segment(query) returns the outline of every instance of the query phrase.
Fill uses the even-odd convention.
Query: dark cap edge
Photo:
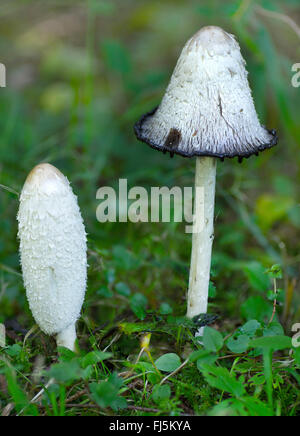
[[[164,145],[163,146],[156,144],[152,141],[142,135],[142,125],[146,119],[154,114],[158,108],[158,106],[151,111],[141,116],[141,118],[135,123],[134,127],[134,131],[136,136],[138,140],[145,143],[154,149],[160,151],[164,153],[169,152],[172,158],[175,153],[183,157],[189,158],[202,156],[203,157],[211,157],[218,158],[222,160],[226,158],[233,158],[238,157],[240,160],[244,158],[248,158],[253,155],[257,155],[261,152],[265,150],[269,149],[277,145],[278,141],[276,130],[266,130],[274,137],[270,143],[261,145],[251,152],[247,153],[235,153],[227,154],[214,153],[207,151],[202,151],[190,153],[186,153]]]

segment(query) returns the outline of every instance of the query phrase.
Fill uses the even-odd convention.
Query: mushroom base
[[[70,349],[71,351],[75,351],[76,332],[75,324],[71,324],[71,325],[62,331],[58,333],[56,337],[57,345],[59,347],[64,347]]]

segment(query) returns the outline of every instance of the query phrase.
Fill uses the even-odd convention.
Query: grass
[[[0,322],[6,326],[6,345],[0,349],[0,414],[5,415],[193,415],[247,415],[300,416],[299,382],[300,348],[292,344],[292,326],[300,320],[299,299],[299,158],[298,89],[291,86],[291,67],[299,54],[299,42],[295,33],[285,22],[260,14],[255,2],[226,2],[142,1],[124,0],[78,2],[47,2],[40,8],[30,0],[20,4],[12,0],[3,3],[1,36],[2,62],[7,66],[8,86],[0,89],[0,220]],[[128,178],[128,186],[193,186],[194,162],[179,157],[169,158],[136,141],[132,127],[139,116],[159,103],[183,43],[195,31],[205,24],[217,24],[236,34],[245,57],[257,110],[262,121],[270,128],[276,127],[280,137],[279,147],[241,163],[226,161],[218,166],[215,237],[208,323],[202,345],[193,336],[201,320],[188,321],[185,317],[191,238],[184,231],[184,223],[98,223],[96,219],[97,189],[102,186],[117,187],[119,178]],[[56,349],[55,341],[36,329],[31,332],[34,322],[27,303],[19,265],[16,217],[19,193],[29,171],[41,161],[53,163],[68,177],[78,198],[88,233],[89,276],[87,294],[78,327],[78,354]],[[295,17],[297,12],[295,1],[259,2],[262,7]],[[34,405],[29,402],[51,379],[55,380]]]

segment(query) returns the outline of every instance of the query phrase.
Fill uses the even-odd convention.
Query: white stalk
[[[216,159],[210,157],[198,158],[196,160],[195,187],[195,200],[194,211],[195,217],[194,222],[202,223],[198,231],[193,233],[192,242],[192,248],[190,272],[187,311],[187,317],[192,318],[197,315],[202,314],[207,312],[209,284],[210,280],[211,258],[214,235],[214,212],[215,196],[216,174]],[[197,189],[200,194],[202,190],[203,195],[196,195]]]
[[[61,346],[69,349],[73,351],[75,351],[75,342],[77,338],[76,333],[75,324],[71,324],[71,325],[63,330],[57,334],[56,338],[57,346],[61,347]]]

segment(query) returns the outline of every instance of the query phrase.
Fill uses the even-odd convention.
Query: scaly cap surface
[[[209,26],[203,28],[188,41],[182,51],[161,104],[150,113],[143,116],[135,126],[135,132],[138,139],[161,151],[180,154],[187,157],[198,156],[210,156],[222,158],[229,157],[248,157],[276,144],[277,140],[275,130],[269,131],[259,123],[248,82],[244,59],[241,54],[239,45],[234,36],[215,26]]]
[[[20,247],[20,253],[23,276],[27,296],[31,310],[36,321],[44,332],[48,334],[59,333],[76,322],[79,316],[85,293],[87,272],[86,235],[76,196],[74,195],[67,179],[58,169],[49,164],[40,164],[33,169],[26,179],[20,198],[20,203],[18,215]]]

